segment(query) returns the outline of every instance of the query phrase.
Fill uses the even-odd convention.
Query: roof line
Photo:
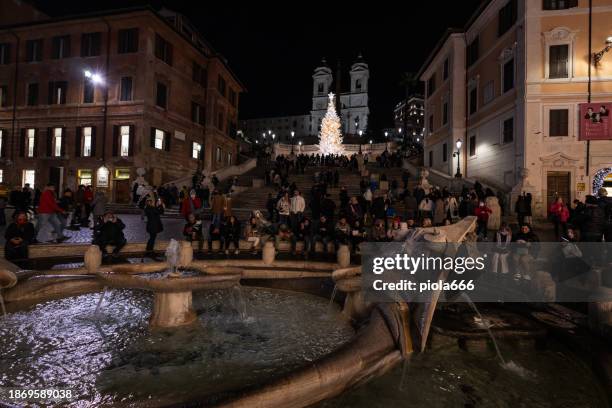
[[[57,17],[50,17],[46,19],[38,20],[22,23],[0,26],[0,31],[32,26],[37,26],[46,24],[50,24],[79,19],[95,18],[118,15],[142,11],[151,13],[170,28],[182,38],[186,40],[196,51],[208,58],[217,58],[229,72],[245,93],[247,88],[230,67],[226,58],[213,47],[204,36],[200,35],[212,53],[208,54],[194,45],[189,39],[174,26],[162,16],[158,12],[156,9],[149,5],[137,6],[123,8],[98,11],[85,13],[73,14]]]

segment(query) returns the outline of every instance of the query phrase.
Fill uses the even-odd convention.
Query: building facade
[[[320,66],[316,67],[312,76],[313,80],[312,102],[310,114],[250,119],[241,121],[241,128],[249,139],[262,143],[272,143],[271,136],[275,135],[275,142],[291,143],[291,132],[294,132],[295,144],[301,141],[305,144],[316,143],[321,122],[327,111],[328,101],[328,94],[332,92],[336,93],[336,87],[331,69],[323,58]],[[367,131],[369,113],[368,100],[369,67],[360,55],[349,71],[350,85],[346,91],[341,91],[339,103],[340,109],[339,113],[342,124],[342,133],[347,136],[354,136]]]
[[[394,132],[399,138],[409,142],[414,142],[419,143],[423,138],[425,130],[424,103],[424,98],[420,95],[413,95],[399,102],[394,109],[394,121],[395,127]]]
[[[525,191],[533,195],[535,213],[545,217],[549,205],[557,195],[569,202],[593,194],[612,173],[612,140],[600,140],[587,142],[580,139],[580,105],[589,102],[600,105],[612,101],[612,55],[604,53],[600,62],[596,64],[593,55],[606,47],[606,40],[612,32],[612,0],[593,0],[590,8],[588,0],[545,0],[537,1],[515,0],[493,0],[484,3],[465,28],[445,36],[445,45],[455,36],[458,45],[454,53],[444,46],[437,47],[422,69],[420,77],[427,87],[426,107],[427,127],[425,142],[425,164],[429,166],[428,156],[433,156],[433,167],[452,175],[457,164],[439,167],[436,159],[444,149],[442,144],[462,138],[461,165],[463,175],[482,180],[512,193],[512,200]],[[444,81],[446,59],[454,71],[449,77],[448,82],[458,95],[450,95],[450,120],[459,119],[458,125],[452,132],[444,131],[444,91],[435,88],[435,81]],[[452,59],[465,58],[465,63],[453,64]]]
[[[148,7],[64,18],[45,19],[0,28],[0,180],[11,186],[20,186],[26,183],[39,186],[52,182],[60,189],[86,184],[105,190],[115,202],[128,202],[133,181],[141,173],[152,186],[188,176],[198,169],[214,170],[233,164],[237,153],[236,135],[239,97],[243,87],[224,60],[198,33],[183,16],[168,10],[154,11]]]

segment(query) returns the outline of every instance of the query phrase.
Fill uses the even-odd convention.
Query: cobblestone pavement
[[[128,242],[146,242],[148,238],[145,225],[145,221],[141,219],[141,215],[129,214],[118,214],[118,216],[125,224],[124,234]],[[183,219],[167,218],[161,218],[164,225],[164,231],[158,235],[157,240],[168,240],[172,238],[178,239],[182,239],[182,231],[184,224]],[[70,238],[65,243],[91,243],[92,239],[92,229],[83,227],[75,231],[68,229],[64,229],[64,234]],[[51,240],[52,236],[47,228],[43,228],[39,234],[39,241],[44,242]],[[5,227],[0,227],[0,243],[3,247],[5,241],[4,236]]]

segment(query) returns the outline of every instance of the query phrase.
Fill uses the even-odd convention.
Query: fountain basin
[[[192,324],[198,319],[193,307],[193,295],[192,291],[230,288],[239,284],[241,273],[218,275],[181,277],[167,277],[159,279],[146,279],[138,276],[117,274],[106,274],[102,273],[97,275],[105,287],[138,289],[154,291],[154,303],[152,313],[149,320],[149,327],[154,328],[166,328],[183,326]]]

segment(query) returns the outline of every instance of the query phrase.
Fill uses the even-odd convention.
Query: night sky
[[[345,73],[361,51],[370,68],[370,130],[392,126],[392,108],[406,93],[400,84],[403,72],[417,72],[447,27],[462,27],[482,0],[470,0],[435,2],[421,2],[405,1],[401,3],[357,2],[335,5],[330,2],[288,2],[283,6],[255,2],[239,5],[232,1],[221,2],[169,0],[143,1],[119,0],[94,1],[54,0],[32,1],[46,13],[53,16],[148,4],[157,7],[164,5],[188,16],[212,45],[229,60],[229,64],[249,91],[241,96],[240,119],[291,114],[308,114],[311,106],[312,72],[324,56],[334,71],[339,57]]]

